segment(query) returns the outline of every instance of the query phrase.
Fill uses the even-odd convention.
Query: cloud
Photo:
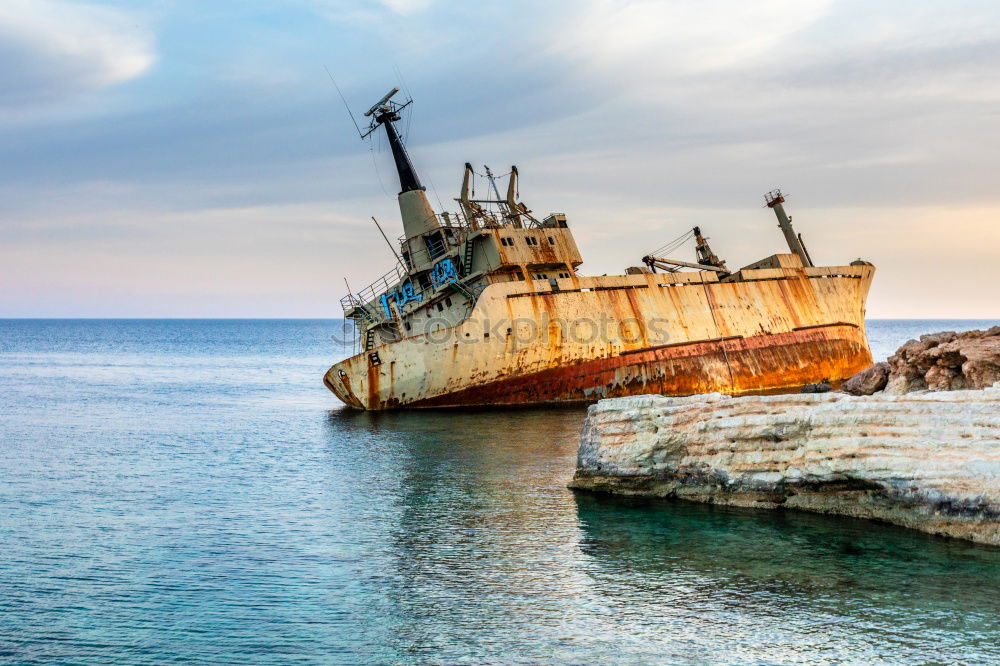
[[[593,66],[621,71],[622,66],[652,56],[665,65],[661,72],[669,72],[673,75],[695,73],[739,65],[771,49],[789,35],[814,23],[829,11],[833,0],[760,0],[750,3],[740,0],[708,0],[704,2],[658,2],[647,0],[625,3],[613,0],[595,0],[566,26],[557,49],[567,49]]]
[[[63,0],[4,0],[0,5],[0,106],[21,106],[58,101],[132,80],[147,71],[154,61],[152,34],[133,17],[118,10],[95,5],[70,3]]]
[[[113,315],[128,308],[138,316],[159,316],[164,313],[186,311],[199,316],[243,316],[266,311],[278,316],[341,316],[338,300],[345,274],[360,284],[385,272],[382,263],[392,258],[370,220],[360,215],[344,214],[329,202],[266,206],[196,208],[185,210],[162,210],[122,192],[113,209],[99,210],[84,208],[57,213],[58,207],[17,217],[5,216],[5,228],[0,228],[0,261],[8,278],[0,292],[0,313],[30,316],[56,311],[74,316]],[[97,186],[86,195],[92,203],[113,195],[112,188]],[[364,261],[364,252],[377,247],[379,262]],[[330,261],[333,249],[347,258]],[[51,270],[37,271],[38,264],[46,263]]]
[[[374,160],[357,136],[321,66],[329,64],[354,111],[362,111],[403,77],[416,100],[401,128],[435,208],[454,210],[462,163],[520,166],[525,202],[541,214],[567,212],[591,274],[615,272],[695,223],[710,231],[718,251],[736,264],[777,250],[782,240],[759,197],[772,186],[786,187],[797,222],[816,256],[835,263],[862,255],[880,266],[870,311],[877,316],[980,316],[995,280],[990,268],[962,283],[961,298],[934,291],[927,265],[951,272],[989,265],[1000,249],[994,222],[1000,212],[994,176],[1000,166],[1000,7],[990,0],[885,0],[877,6],[863,0],[671,0],[566,0],[460,4],[417,0],[277,0],[209,5],[202,0],[154,2],[165,19],[157,36],[155,74],[112,95],[80,95],[141,76],[153,60],[152,38],[123,13],[61,1],[0,0],[0,118],[28,116],[29,123],[0,123],[0,263],[21,281],[0,298],[0,314],[328,314],[342,274],[361,284],[388,268],[389,252],[368,218],[373,214],[395,235],[400,234],[393,161],[378,133]],[[85,285],[116,291],[118,301],[87,311]],[[43,292],[52,298],[35,306],[17,295]],[[148,298],[159,289],[176,289],[169,303]],[[954,239],[975,238],[976,260]],[[253,301],[270,289],[276,304]],[[88,0],[127,7],[132,0]],[[202,285],[222,284],[210,298]]]
[[[380,3],[395,13],[402,15],[409,15],[424,10],[430,6],[432,0],[380,0]]]
[[[341,22],[345,21],[359,25],[377,25],[386,19],[387,13],[406,18],[415,16],[432,8],[436,0],[298,0],[306,6],[311,8],[322,16],[335,22]]]

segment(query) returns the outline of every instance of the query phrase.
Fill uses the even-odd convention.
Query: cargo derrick
[[[717,257],[702,234],[700,228],[696,226],[692,231],[684,235],[682,239],[693,237],[696,243],[697,262],[693,263],[659,256],[647,255],[642,258],[643,263],[649,268],[650,272],[655,272],[658,268],[667,272],[675,272],[681,268],[712,271],[718,273],[721,278],[730,274],[725,262]]]
[[[434,212],[395,124],[410,102],[394,103],[395,88],[367,112],[371,122],[365,137],[383,127],[400,181],[399,205],[404,234],[393,249],[397,267],[367,287],[342,299],[346,317],[356,323],[356,354],[332,366],[323,381],[348,406],[367,409],[585,402],[605,397],[651,393],[683,395],[716,391],[732,394],[789,390],[825,379],[838,382],[872,363],[864,326],[864,306],[875,267],[859,260],[847,265],[816,267],[785,213],[781,191],[773,190],[765,200],[774,211],[791,253],[773,255],[731,272],[697,227],[643,258],[644,266],[627,268],[623,276],[584,277],[577,272],[582,260],[565,215],[554,212],[539,221],[518,197],[518,169],[511,166],[504,196],[489,166],[480,175],[466,162],[455,213]],[[666,256],[687,242],[694,242],[693,262]],[[477,176],[486,195],[476,195]]]

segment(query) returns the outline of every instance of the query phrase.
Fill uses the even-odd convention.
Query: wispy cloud
[[[355,111],[363,111],[403,75],[415,99],[403,128],[434,205],[452,209],[463,162],[521,167],[524,198],[536,210],[568,213],[591,274],[616,271],[692,224],[702,224],[733,263],[779,249],[781,240],[759,196],[775,184],[784,187],[811,248],[829,262],[864,257],[883,267],[871,301],[874,315],[979,315],[996,275],[965,288],[963,298],[920,299],[936,274],[968,272],[968,252],[950,239],[975,237],[981,265],[1000,253],[991,220],[1000,217],[995,175],[1000,167],[1000,7],[992,0],[754,0],[512,0],[464,4],[419,0],[0,0],[0,115],[32,120],[0,124],[0,265],[15,266],[13,288],[0,291],[0,312],[63,313],[59,288],[81,294],[103,269],[121,286],[105,313],[146,312],[159,283],[179,290],[162,313],[183,315],[196,288],[177,278],[185,270],[207,284],[222,264],[241,277],[226,299],[204,300],[202,314],[308,313],[337,293],[341,273],[361,282],[381,272],[390,256],[367,217],[373,213],[391,229],[398,218],[391,156],[366,153],[322,67],[329,65]],[[252,295],[280,284],[288,299],[278,310],[255,310]],[[49,305],[37,308],[10,296],[44,282]],[[158,267],[138,282],[127,279],[138,264]],[[927,273],[926,239],[933,238],[935,272]],[[958,226],[963,233],[933,232],[934,225]],[[134,19],[135,7],[156,21]],[[236,311],[238,288],[249,294]]]
[[[51,102],[122,83],[138,77],[149,69],[154,60],[152,34],[138,19],[122,11],[102,6],[69,2],[62,0],[4,0],[0,5],[0,105],[17,106]]]
[[[654,58],[654,62],[662,64],[656,79],[667,73],[673,76],[735,67],[743,69],[751,65],[754,58],[767,52],[791,34],[816,22],[825,15],[833,4],[833,0],[706,0],[702,2],[678,2],[596,0],[586,4],[559,30],[555,48],[588,62],[591,66],[605,70],[616,70],[629,81],[634,70],[621,70],[622,65],[635,65],[639,59]]]
[[[433,0],[379,0],[381,4],[398,14],[407,15],[424,10],[432,4]]]

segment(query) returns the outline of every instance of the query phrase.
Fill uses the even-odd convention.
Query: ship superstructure
[[[476,199],[472,183],[476,174],[471,164],[466,163],[457,213],[435,213],[394,124],[400,119],[399,112],[409,104],[397,105],[390,99],[399,89],[395,89],[365,114],[373,119],[369,133],[383,127],[395,162],[401,188],[398,199],[404,234],[398,241],[397,266],[357,294],[349,294],[341,301],[346,317],[355,321],[362,351],[417,334],[453,327],[466,319],[483,290],[490,284],[501,282],[570,278],[582,261],[564,214],[554,213],[539,221],[523,203],[517,201],[518,173],[515,165],[507,177],[506,197],[501,197],[493,173],[485,166],[488,195]]]
[[[819,380],[842,380],[871,363],[864,327],[864,305],[874,268],[861,260],[845,266],[816,267],[783,209],[784,198],[779,191],[770,192],[765,201],[775,212],[791,253],[776,254],[732,272],[712,250],[698,227],[687,234],[695,243],[694,262],[650,254],[621,276],[583,277],[577,271],[583,261],[564,213],[551,213],[539,219],[518,197],[518,168],[498,178],[487,166],[480,175],[466,162],[455,213],[435,213],[395,126],[406,105],[394,102],[395,88],[365,114],[372,120],[367,134],[384,129],[400,181],[398,200],[403,227],[394,269],[367,287],[342,299],[345,317],[355,323],[357,354],[333,366],[324,377],[325,384],[347,405],[365,409],[587,401],[609,396],[643,393],[691,394],[715,390],[732,393],[789,389]],[[496,182],[506,176],[505,196]]]

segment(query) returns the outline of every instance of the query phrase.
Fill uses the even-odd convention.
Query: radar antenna
[[[412,104],[412,98],[401,104],[391,100],[401,89],[394,87],[363,115],[371,119],[368,130],[361,135],[362,140],[367,138],[381,126],[385,129],[399,177],[401,188],[401,193],[417,190],[424,190],[394,124],[401,119],[400,112]]]
[[[388,109],[388,101],[400,90],[398,87],[394,87],[378,102],[369,109],[364,115],[366,117],[370,117],[377,111],[383,108]]]
[[[396,122],[401,119],[400,112],[412,104],[412,98],[401,104],[391,100],[401,90],[397,87],[394,87],[366,112],[364,114],[365,117],[372,118],[368,130],[362,134],[362,138],[366,138],[378,129],[378,127],[386,123]]]

